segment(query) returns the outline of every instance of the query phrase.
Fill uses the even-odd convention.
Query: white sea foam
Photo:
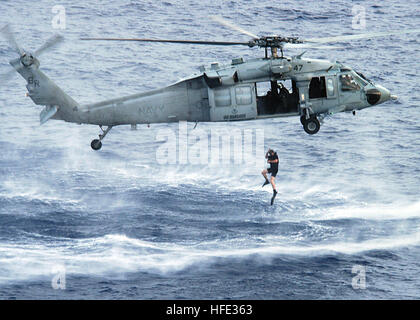
[[[225,259],[252,259],[257,255],[259,263],[270,263],[270,259],[283,255],[306,256],[320,256],[328,254],[356,254],[372,250],[381,250],[420,245],[420,231],[415,233],[397,237],[393,236],[368,240],[359,242],[349,241],[341,241],[323,244],[287,243],[287,238],[268,236],[267,238],[261,237],[259,243],[250,244],[250,239],[238,239],[227,241],[207,242],[196,244],[180,244],[151,242],[130,238],[124,235],[108,235],[103,237],[79,240],[73,240],[69,239],[67,243],[59,246],[49,246],[38,244],[12,245],[0,244],[0,284],[43,277],[49,279],[53,274],[54,266],[64,266],[67,275],[108,276],[112,277],[119,276],[132,272],[147,272],[165,274],[180,271],[192,266],[199,268],[206,268],[216,260]]]
[[[322,215],[322,219],[334,219],[357,218],[373,220],[396,219],[401,219],[420,218],[420,202],[415,203],[407,204],[391,204],[385,205],[379,204],[373,205],[371,204],[363,206],[350,206],[334,208],[326,210]]]

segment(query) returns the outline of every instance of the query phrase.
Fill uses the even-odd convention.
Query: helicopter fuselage
[[[358,110],[385,102],[391,98],[389,91],[381,86],[377,86],[345,65],[324,60],[306,59],[299,57],[286,58],[270,58],[244,61],[240,58],[227,65],[212,64],[209,68],[201,67],[200,73],[163,88],[147,92],[78,107],[75,112],[61,115],[59,111],[56,118],[72,122],[113,126],[117,125],[185,121],[201,122],[206,121],[235,121],[274,117],[303,115],[307,113],[313,115]],[[275,82],[279,88],[287,80],[292,81],[292,92],[272,89]],[[271,91],[259,92],[264,82]],[[376,99],[367,99],[372,91]]]

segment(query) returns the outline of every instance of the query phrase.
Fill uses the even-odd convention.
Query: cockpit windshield
[[[359,81],[361,81],[365,84],[362,86],[364,86],[369,83],[372,84],[373,84],[372,81],[367,78],[366,78],[364,74],[356,71],[355,73],[357,74],[357,78],[361,80]]]

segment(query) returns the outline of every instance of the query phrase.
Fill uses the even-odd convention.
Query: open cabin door
[[[231,86],[224,86],[211,89],[210,87],[208,90],[209,94],[210,116],[210,121],[230,121],[251,119],[255,119],[257,115],[255,86],[254,82],[249,84],[243,84]]]
[[[261,81],[256,83],[257,87],[256,89],[257,93],[257,111],[259,117],[264,118],[278,116],[298,115],[299,95],[299,91],[294,80],[283,80],[279,81],[273,80],[271,81]]]

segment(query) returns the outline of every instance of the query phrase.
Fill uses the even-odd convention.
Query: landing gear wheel
[[[102,145],[102,142],[101,142],[112,128],[113,126],[111,125],[107,127],[108,128],[104,130],[102,126],[103,125],[99,125],[100,128],[102,132],[102,134],[99,134],[99,139],[94,139],[91,143],[91,148],[96,151],[101,149]]]
[[[92,149],[97,151],[97,150],[101,149],[102,145],[102,142],[98,139],[94,139],[91,143],[91,147]]]
[[[305,132],[312,135],[317,133],[318,132],[320,128],[320,124],[319,120],[315,117],[311,117],[311,118],[306,120],[303,125]]]
[[[306,121],[306,117],[307,116],[303,115],[300,117],[300,121],[303,126]]]

